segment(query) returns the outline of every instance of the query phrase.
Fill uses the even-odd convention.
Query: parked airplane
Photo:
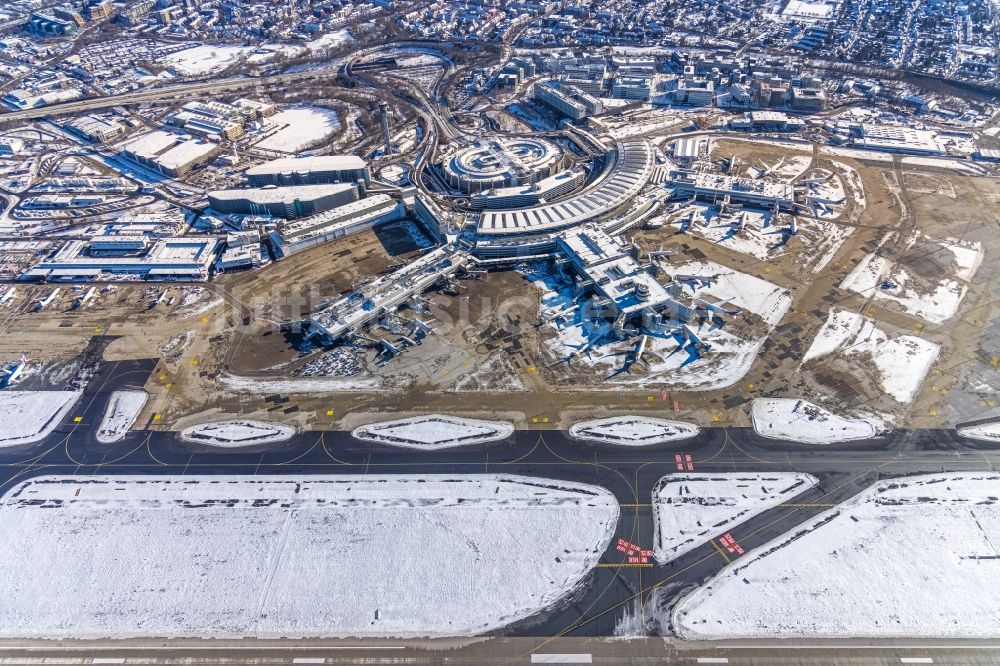
[[[5,370],[3,375],[0,379],[0,388],[5,388],[13,384],[20,376],[26,367],[29,360],[26,355],[22,355],[19,360],[13,363]]]
[[[55,301],[59,294],[61,290],[60,288],[56,288],[45,297],[37,301],[35,306],[35,310],[39,311],[43,309]]]

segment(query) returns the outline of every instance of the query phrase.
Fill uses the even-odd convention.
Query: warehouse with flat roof
[[[196,167],[209,162],[221,152],[220,145],[204,140],[198,140],[160,130],[156,130],[140,136],[124,144],[121,149],[121,155],[145,167],[171,177],[182,177]]]
[[[211,209],[223,214],[268,215],[281,218],[293,219],[314,215],[360,199],[357,185],[353,183],[333,183],[328,184],[283,186],[279,187],[272,186],[260,188],[219,190],[207,193]]]
[[[371,177],[369,168],[365,160],[353,155],[330,155],[326,156],[292,157],[273,160],[250,168],[245,173],[249,186],[260,187],[267,185],[304,185],[343,182],[362,182],[367,186],[371,186]]]

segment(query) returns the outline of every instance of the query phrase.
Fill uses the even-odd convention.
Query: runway
[[[739,556],[711,541],[665,565],[630,566],[614,545],[619,537],[649,549],[653,547],[652,489],[661,477],[677,472],[676,455],[689,456],[694,472],[800,471],[816,475],[820,484],[729,531],[747,552],[885,477],[944,471],[993,470],[1000,461],[1000,450],[959,437],[953,430],[898,430],[883,438],[842,445],[811,446],[762,438],[747,428],[708,428],[692,439],[665,445],[630,448],[578,442],[559,430],[518,430],[509,439],[491,444],[431,452],[402,449],[358,441],[345,432],[305,432],[282,444],[238,449],[215,449],[182,441],[173,432],[135,431],[113,446],[96,442],[95,433],[113,390],[143,384],[157,361],[106,362],[88,385],[75,410],[43,442],[0,450],[0,487],[4,492],[28,478],[48,474],[92,475],[105,474],[247,474],[251,475],[372,474],[457,474],[504,473],[554,478],[601,485],[614,493],[621,505],[621,520],[611,545],[579,594],[544,613],[504,629],[502,636],[460,648],[470,661],[455,660],[456,653],[427,653],[425,647],[442,648],[448,641],[376,641],[383,648],[366,651],[367,658],[390,649],[428,660],[407,663],[437,663],[446,656],[456,663],[530,663],[531,653],[590,654],[595,663],[653,663],[652,658],[693,662],[695,653],[729,659],[731,663],[877,663],[884,656],[896,664],[904,651],[927,650],[927,642],[844,641],[803,649],[786,642],[751,645],[752,641],[741,641],[738,648],[651,639],[616,643],[616,661],[597,661],[608,650],[601,637],[613,636],[617,620],[649,603],[657,588],[678,594],[712,575]],[[1000,641],[936,645],[968,663],[995,663],[1000,657]],[[265,649],[266,642],[240,641],[238,660],[281,651],[280,663],[292,663],[301,642]],[[317,641],[325,658],[346,659],[358,641]],[[98,641],[87,648],[86,655],[123,649],[137,658],[142,654],[141,642],[118,645]],[[42,643],[19,644],[21,648],[51,648],[55,657],[75,660],[81,653]],[[189,648],[192,659],[205,655],[205,646],[195,641],[173,641],[180,653]],[[0,643],[0,655],[28,657],[9,643]],[[154,650],[147,656],[155,663],[163,656]]]

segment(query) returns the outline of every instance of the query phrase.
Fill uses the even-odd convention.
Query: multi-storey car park
[[[565,155],[560,147],[548,140],[529,137],[495,137],[461,147],[442,160],[441,169],[445,180],[451,188],[466,193],[476,193],[494,189],[519,185],[546,178],[560,171],[565,163]]]

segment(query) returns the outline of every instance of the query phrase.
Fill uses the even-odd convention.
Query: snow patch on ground
[[[977,242],[966,242],[955,239],[944,239],[933,242],[939,249],[934,253],[951,259],[950,263],[953,267],[953,275],[943,274],[932,280],[914,275],[899,263],[874,254],[867,255],[849,274],[839,286],[843,289],[867,296],[874,295],[875,301],[890,301],[896,303],[902,311],[934,323],[942,323],[954,316],[968,289],[968,283],[977,271],[983,256],[982,245]]]
[[[432,450],[485,443],[504,439],[513,433],[513,427],[510,423],[492,422],[440,415],[423,416],[371,424],[357,428],[351,434],[358,439],[402,447]]]
[[[312,52],[318,52],[330,48],[335,48],[347,43],[355,41],[348,31],[348,29],[344,28],[326,34],[315,40],[306,43],[305,45],[308,50]]]
[[[200,45],[168,55],[165,59],[165,64],[183,76],[195,76],[207,74],[221,70],[233,64],[249,50],[242,47],[230,46]]]
[[[248,446],[285,441],[291,438],[296,432],[296,428],[284,424],[245,419],[238,419],[200,424],[183,429],[180,433],[181,438],[186,441],[199,443],[223,448]]]
[[[798,638],[996,638],[1000,629],[1000,596],[991,593],[1000,577],[996,536],[1000,531],[1000,510],[996,498],[1000,475],[981,471],[913,476],[883,481],[740,558],[679,602],[673,611],[671,625],[681,638],[699,640]]]
[[[828,317],[804,357],[804,362],[834,354],[844,357],[860,357],[869,359],[878,373],[881,385],[897,402],[907,403],[912,400],[939,353],[939,345],[915,336],[905,335],[891,337],[884,331],[875,326],[874,321],[859,314],[834,308],[830,310]]]
[[[758,398],[753,401],[751,413],[754,429],[759,435],[770,438],[795,441],[810,444],[829,444],[839,442],[866,439],[876,436],[884,426],[881,422],[873,417],[865,419],[853,419],[841,417],[819,406],[805,400],[790,398]]]
[[[96,436],[97,440],[102,443],[113,443],[124,439],[145,405],[149,395],[144,390],[122,390],[113,392]]]
[[[957,430],[959,435],[973,439],[992,442],[1000,442],[1000,422],[995,422],[963,427]]]
[[[382,383],[380,378],[368,376],[346,377],[335,377],[320,379],[309,378],[293,379],[269,378],[260,378],[230,375],[221,375],[218,380],[227,388],[238,392],[277,393],[297,394],[308,393],[323,393],[331,391],[359,391],[380,388]]]
[[[672,474],[661,479],[653,491],[655,529],[654,544],[654,557],[661,562],[667,562],[688,552],[739,524],[798,495],[818,483],[817,479],[809,474],[793,472],[764,472],[758,473]]]
[[[81,391],[0,391],[0,447],[16,446],[40,441],[55,429],[80,397]]]
[[[686,439],[695,436],[700,431],[697,426],[688,423],[641,416],[617,416],[608,418],[587,421],[574,424],[569,430],[570,436],[587,441],[594,441],[626,446],[645,446]]]
[[[321,143],[341,127],[336,110],[317,107],[298,106],[280,111],[267,119],[271,128],[281,128],[257,144],[260,149],[294,153]]]
[[[5,563],[4,603],[0,605],[0,636],[21,638],[178,637],[396,637],[467,636],[490,632],[544,610],[575,589],[604,553],[616,529],[619,507],[611,492],[596,486],[538,478],[502,475],[448,476],[129,476],[41,477],[22,483],[0,499],[0,560]]]

